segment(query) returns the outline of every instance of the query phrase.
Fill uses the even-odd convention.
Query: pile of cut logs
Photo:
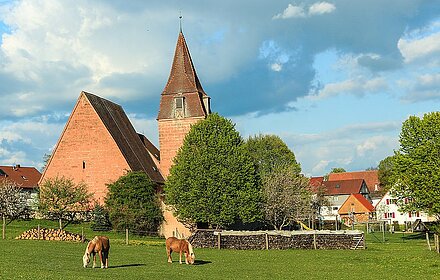
[[[82,242],[82,238],[80,234],[71,233],[61,229],[52,229],[42,228],[38,229],[34,228],[24,232],[19,236],[15,238],[18,239],[32,239],[36,240],[38,239],[45,240],[68,241]]]

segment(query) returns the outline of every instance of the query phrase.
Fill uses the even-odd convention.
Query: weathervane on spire
[[[179,22],[180,32],[182,32],[182,13],[183,12],[179,11]]]

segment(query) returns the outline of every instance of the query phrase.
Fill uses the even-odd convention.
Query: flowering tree
[[[286,166],[279,166],[263,179],[263,185],[264,203],[263,209],[266,222],[272,226],[277,230],[281,230],[283,227],[291,225],[302,219],[311,213],[311,202],[312,196],[309,190],[309,179],[300,174],[295,173],[292,169]]]
[[[23,193],[20,187],[13,182],[5,180],[0,182],[0,215],[5,219],[9,219],[9,223],[10,222],[19,217],[28,213],[29,213],[30,209],[27,203],[27,198],[28,198],[27,194]]]
[[[39,209],[40,213],[49,218],[58,219],[60,228],[62,228],[62,220],[67,220],[66,226],[75,219],[76,215],[89,210],[90,206],[90,201],[92,194],[88,193],[86,183],[81,183],[75,184],[72,180],[64,177],[56,177],[47,179],[46,179],[40,187],[39,194]]]

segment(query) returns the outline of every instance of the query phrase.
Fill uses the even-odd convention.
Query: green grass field
[[[386,244],[379,242],[381,235],[367,235],[367,250],[291,250],[245,251],[206,249],[195,249],[196,264],[192,266],[178,263],[178,255],[174,255],[172,264],[167,263],[163,238],[140,238],[130,241],[131,245],[124,245],[124,234],[111,233],[106,235],[111,236],[111,247],[109,261],[110,269],[82,268],[82,255],[85,249],[85,244],[68,242],[21,240],[14,240],[13,237],[35,225],[33,222],[9,224],[7,232],[7,239],[0,241],[0,279],[172,279],[440,279],[440,255],[428,250],[425,239],[407,235],[403,239],[401,234],[388,235]],[[65,230],[76,232],[72,229],[81,230],[81,226],[75,225]],[[84,227],[86,234],[93,235],[94,233]],[[52,222],[47,222],[46,227],[50,226]]]

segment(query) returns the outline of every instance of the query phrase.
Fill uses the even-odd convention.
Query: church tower
[[[159,112],[157,116],[159,133],[160,159],[160,168],[162,175],[166,178],[173,163],[173,159],[183,143],[184,137],[189,131],[191,126],[201,120],[206,118],[210,112],[210,98],[204,91],[198,78],[182,31],[180,31],[178,37],[173,61],[168,81],[161,95]]]

